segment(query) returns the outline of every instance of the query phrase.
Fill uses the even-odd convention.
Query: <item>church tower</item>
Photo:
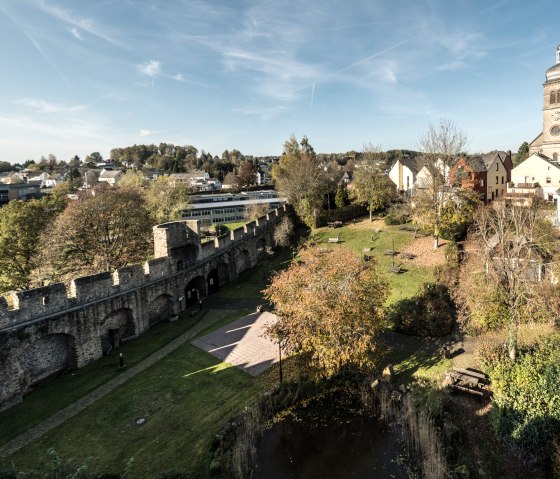
[[[530,154],[539,152],[556,161],[560,161],[560,44],[556,50],[556,64],[547,70],[544,86],[543,123],[543,132],[530,144]]]

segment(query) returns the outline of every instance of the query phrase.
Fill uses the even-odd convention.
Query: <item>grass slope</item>
[[[363,248],[373,248],[368,254],[375,256],[381,275],[389,282],[390,292],[387,303],[390,304],[401,299],[409,298],[415,295],[423,283],[434,280],[433,272],[431,268],[414,265],[414,261],[405,260],[395,257],[395,265],[400,265],[407,271],[401,274],[389,273],[388,269],[392,262],[391,256],[383,255],[384,250],[393,249],[393,243],[396,251],[401,251],[413,241],[413,233],[399,230],[400,226],[383,226],[381,233],[376,233],[373,226],[369,228],[358,228],[353,225],[349,225],[335,229],[327,228],[319,228],[314,231],[314,241],[329,248],[349,248],[363,255]],[[341,239],[341,243],[337,244],[329,243],[328,238],[337,236]]]

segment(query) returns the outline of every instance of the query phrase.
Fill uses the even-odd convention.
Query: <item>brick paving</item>
[[[264,327],[276,321],[276,316],[268,311],[261,313],[252,313],[209,334],[192,342],[193,345],[205,351],[219,359],[234,366],[251,375],[256,376],[278,361],[278,345],[270,340],[264,337]]]
[[[127,369],[118,376],[99,387],[79,400],[71,404],[43,421],[34,427],[16,437],[0,447],[0,459],[4,459],[30,443],[34,440],[39,438],[49,431],[62,424],[69,419],[75,416],[99,399],[110,393],[119,386],[154,364],[178,348],[191,339],[197,334],[205,329],[217,321],[220,317],[216,316],[203,319],[186,332],[176,338],[165,346],[134,366]]]

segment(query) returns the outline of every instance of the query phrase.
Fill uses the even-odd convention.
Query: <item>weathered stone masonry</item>
[[[259,219],[214,240],[201,244],[199,222],[191,220],[162,224],[154,227],[154,242],[155,258],[142,265],[127,266],[110,273],[104,273],[73,279],[69,292],[63,283],[14,293],[7,299],[0,295],[0,411],[20,401],[30,388],[49,377],[66,370],[81,367],[109,352],[123,341],[138,336],[160,321],[174,316],[208,294],[218,291],[221,286],[237,278],[240,273],[256,265],[272,244],[273,227],[285,213],[285,208],[280,208]]]

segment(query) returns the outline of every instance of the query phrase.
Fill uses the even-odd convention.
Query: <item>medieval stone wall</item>
[[[12,292],[8,297],[0,297],[0,410],[22,400],[24,394],[38,383],[56,374],[72,368],[78,368],[118,347],[122,341],[138,336],[155,324],[176,315],[202,297],[212,293],[247,269],[254,267],[263,256],[263,249],[272,246],[273,227],[287,211],[282,207],[261,218],[212,241],[201,245],[198,221],[192,220],[168,223],[154,227],[154,258],[141,265],[133,265],[120,268],[112,273],[102,273],[74,279],[68,289],[61,283],[25,291]]]

